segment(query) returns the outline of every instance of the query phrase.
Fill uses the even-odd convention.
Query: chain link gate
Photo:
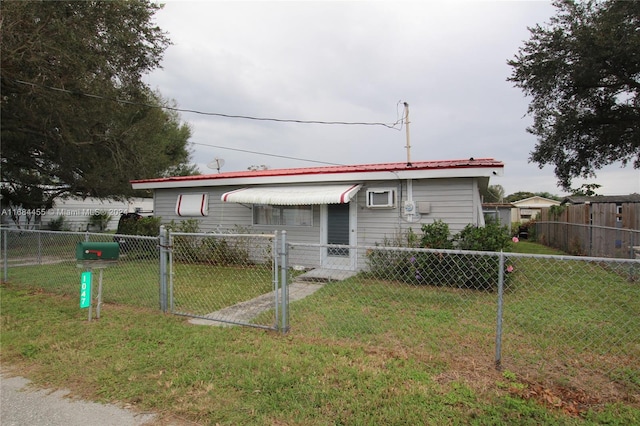
[[[162,230],[161,235],[161,266],[165,262],[167,274],[161,274],[160,298],[167,303],[161,308],[174,314],[192,317],[191,323],[217,325],[240,325],[284,331],[288,329],[286,317],[286,267],[280,265],[280,257],[286,263],[284,254],[285,244],[278,248],[277,234],[183,233]]]

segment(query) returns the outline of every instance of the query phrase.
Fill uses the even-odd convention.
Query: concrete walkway
[[[206,318],[194,318],[188,321],[192,324],[218,326],[231,326],[248,323],[262,313],[274,307],[275,296],[273,291],[247,301],[241,302],[232,306],[210,313],[204,316]],[[295,277],[295,281],[289,285],[288,289],[290,302],[300,300],[311,295],[320,289],[328,282],[341,281],[347,279],[356,274],[356,271],[316,268]],[[280,294],[278,294],[278,300],[280,300]]]
[[[140,414],[112,405],[107,405],[68,398],[69,391],[61,390],[34,389],[29,386],[30,381],[21,377],[12,377],[5,371],[0,374],[0,425],[5,426],[85,426],[89,425],[112,426],[138,426],[148,424],[154,420],[156,416],[152,414]]]
[[[233,326],[237,323],[248,323],[262,313],[274,307],[275,296],[273,291],[247,301],[241,302],[232,306],[208,314],[204,316],[211,319],[195,318],[189,320],[190,324],[217,326]],[[322,287],[325,283],[295,282],[288,286],[290,302],[300,300],[314,293]],[[280,300],[280,290],[278,290],[278,300]]]

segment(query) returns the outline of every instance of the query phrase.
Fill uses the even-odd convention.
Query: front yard
[[[359,276],[325,285],[319,292],[290,305],[290,332],[286,334],[240,327],[222,328],[190,325],[184,318],[158,312],[158,266],[152,261],[120,262],[117,268],[104,270],[106,304],[100,321],[87,322],[86,311],[78,309],[79,272],[74,263],[10,268],[11,282],[0,287],[2,316],[0,339],[3,366],[42,385],[70,388],[76,396],[108,402],[116,401],[163,413],[163,421],[184,421],[198,424],[313,425],[340,424],[619,424],[640,424],[640,286],[601,264],[533,258],[518,258],[505,297],[502,371],[495,369],[496,293],[404,283]],[[259,269],[178,265],[175,271],[185,295],[225,305],[271,290],[271,272]],[[222,293],[229,293],[229,300],[217,300]],[[514,246],[520,250],[527,249],[528,243]],[[529,249],[545,251],[534,244]]]

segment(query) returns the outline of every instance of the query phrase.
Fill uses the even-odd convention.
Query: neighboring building
[[[560,205],[560,201],[550,199],[538,196],[534,196],[510,203],[514,206],[511,211],[511,222],[527,222],[534,219],[539,216],[542,209],[544,208],[548,208],[555,205]]]
[[[104,230],[116,230],[121,214],[139,211],[139,212],[152,213],[153,209],[153,200],[150,198],[134,198],[118,201],[110,199],[89,198],[84,199],[76,198],[61,199],[55,201],[52,211],[53,216],[46,219],[50,219],[62,215],[65,219],[65,226],[74,231],[98,231],[88,226],[91,215],[105,213],[109,215],[110,219]],[[46,221],[43,225],[47,225]]]
[[[151,213],[153,209],[153,200],[149,198],[134,198],[118,201],[110,199],[101,199],[89,197],[85,199],[72,197],[55,199],[52,209],[37,209],[28,222],[25,214],[18,214],[19,225],[26,228],[33,227],[40,229],[48,229],[50,221],[57,221],[63,218],[62,229],[76,231],[98,231],[89,226],[91,216],[102,213],[109,215],[110,219],[106,225],[105,230],[113,230],[117,228],[119,218],[122,213],[141,211],[147,213]],[[17,226],[9,213],[1,216],[2,226]],[[19,213],[24,209],[16,209]],[[8,211],[10,208],[2,208]]]
[[[132,182],[132,188],[154,190],[154,215],[162,217],[162,223],[189,218],[200,218],[200,229],[205,232],[222,230],[227,231],[239,226],[255,233],[268,233],[286,229],[288,241],[315,244],[373,245],[394,237],[410,228],[419,233],[422,225],[440,219],[448,224],[452,233],[458,232],[468,224],[484,225],[480,193],[487,188],[491,176],[502,176],[504,164],[493,159],[470,159],[466,160],[434,161],[361,165],[243,171],[205,175],[138,180]],[[314,257],[311,267],[326,267],[334,257],[343,257],[344,268],[353,270],[362,267],[362,260],[357,259],[356,250],[330,250],[323,248]]]
[[[561,204],[567,204],[576,205],[581,204],[604,203],[610,204],[613,203],[617,204],[628,203],[640,203],[640,194],[635,193],[627,195],[616,195],[602,196],[598,195],[594,196],[568,196],[564,198]]]
[[[497,222],[511,230],[512,218],[512,210],[514,206],[510,203],[482,203],[484,218],[490,218],[497,221]]]

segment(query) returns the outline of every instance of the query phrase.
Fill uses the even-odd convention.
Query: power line
[[[334,165],[339,166],[345,164],[327,162],[315,160],[312,160],[301,158],[281,155],[265,153],[256,151],[242,149],[208,144],[191,142],[193,143],[190,144],[229,150],[260,155],[281,158],[301,161],[310,162],[328,165]]]
[[[70,90],[19,80],[11,79],[16,83],[74,95],[78,95],[97,99],[110,101],[124,104],[164,109],[179,112],[227,118],[252,120],[257,121],[266,121],[286,123],[309,124],[336,125],[382,126],[390,129],[401,130],[395,127],[403,122],[401,118],[394,123],[370,122],[325,121],[271,118],[229,114],[212,112],[206,112],[197,110],[155,105],[139,102],[135,102],[121,99],[92,94],[74,90]]]

